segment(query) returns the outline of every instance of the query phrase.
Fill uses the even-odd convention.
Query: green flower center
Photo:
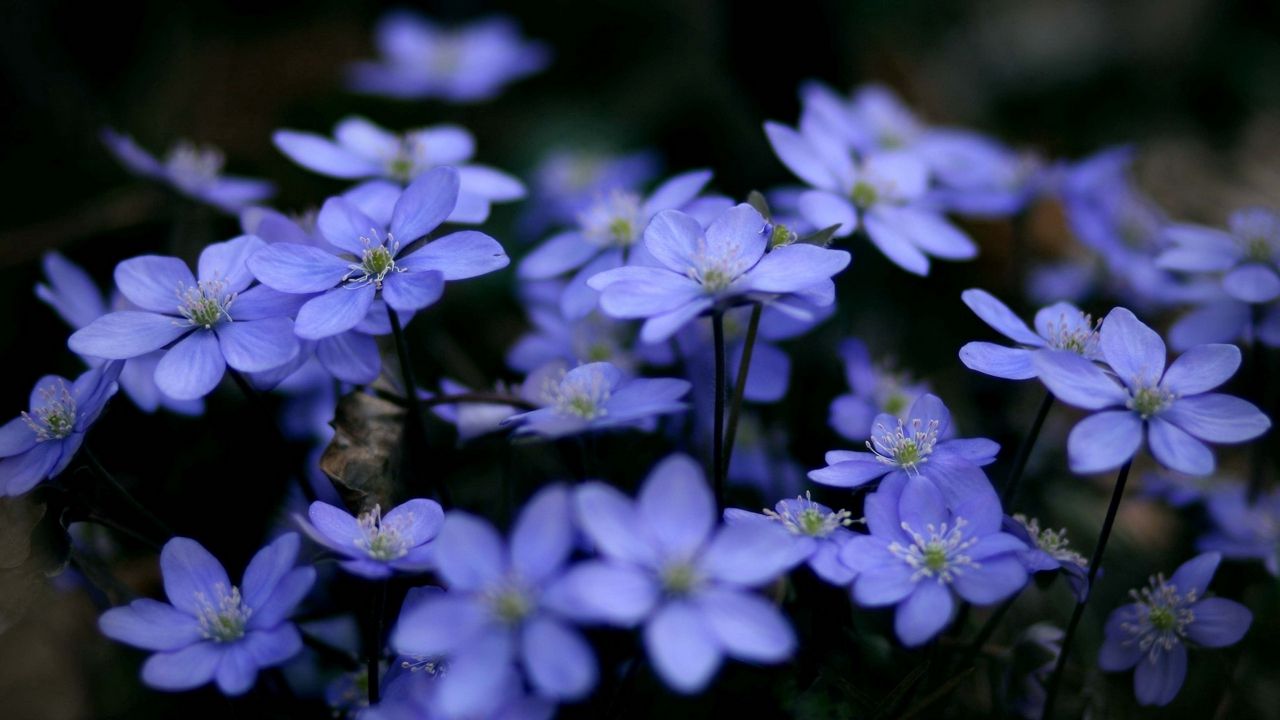
[[[663,588],[668,593],[675,596],[680,596],[689,594],[697,587],[700,577],[696,569],[690,562],[677,562],[667,565],[661,572],[660,577]]]
[[[850,193],[851,198],[855,206],[859,208],[867,208],[873,205],[877,202],[879,194],[874,185],[865,181],[856,181]]]
[[[1149,613],[1149,621],[1156,630],[1161,631],[1169,631],[1174,629],[1177,625],[1177,619],[1174,613],[1168,607],[1153,607]]]
[[[1127,406],[1139,414],[1144,420],[1159,413],[1170,405],[1174,398],[1173,394],[1158,387],[1143,387],[1133,392]]]
[[[510,625],[517,624],[527,616],[531,609],[531,602],[524,592],[515,587],[507,587],[493,594],[490,600],[493,612],[500,622]]]
[[[76,406],[74,398],[70,393],[64,382],[60,381],[55,385],[43,388],[39,391],[44,401],[44,406],[34,412],[34,416],[23,411],[22,417],[26,425],[34,432],[37,442],[64,439],[73,432],[76,418]]]
[[[924,548],[922,553],[923,565],[932,572],[939,573],[947,567],[948,561],[948,553],[946,548],[939,544],[933,543]]]
[[[780,224],[774,224],[769,241],[769,248],[771,249],[791,244],[797,240],[798,235],[784,225]]]
[[[220,280],[204,280],[191,287],[179,288],[178,295],[180,302],[178,310],[190,326],[210,329],[224,320],[228,321],[232,320],[229,310],[236,298],[236,293],[224,293],[225,283]]]
[[[407,554],[410,548],[403,532],[414,523],[412,514],[403,514],[390,523],[385,522],[381,514],[380,505],[375,505],[372,509],[362,514],[356,519],[362,536],[356,540],[356,545],[364,550],[371,559],[382,561],[388,561],[400,558]]]
[[[202,593],[197,593],[196,598],[201,608],[198,619],[201,635],[205,638],[218,643],[232,642],[244,637],[247,623],[252,615],[252,610],[245,605],[239,589],[233,585],[229,590],[219,584],[215,589],[216,594],[215,603]]]

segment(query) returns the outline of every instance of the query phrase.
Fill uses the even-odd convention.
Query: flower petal
[[[112,639],[146,650],[173,651],[201,641],[200,629],[195,617],[183,612],[168,604],[145,598],[134,601],[128,605],[109,609],[99,618],[98,627],[103,634]]]
[[[149,312],[133,311],[121,311],[104,315],[71,335],[67,346],[74,352],[81,355],[112,360],[134,358],[162,348],[193,329],[189,326],[182,324],[174,317]]]
[[[636,505],[640,522],[666,553],[678,556],[688,556],[701,547],[709,537],[716,520],[715,503],[700,466],[685,454],[675,454],[664,459],[652,469],[639,492]]]
[[[790,625],[773,604],[753,594],[718,588],[701,593],[695,600],[709,628],[729,656],[749,662],[776,663],[788,658],[796,650],[796,637]]]
[[[1217,387],[1228,380],[1238,370],[1241,360],[1241,354],[1236,346],[1228,344],[1206,344],[1193,347],[1173,361],[1165,373],[1161,383],[1161,387],[1180,396],[1199,394]]]
[[[1258,263],[1249,263],[1236,268],[1223,277],[1223,288],[1227,294],[1236,299],[1249,303],[1265,303],[1280,297],[1280,276],[1273,267]]]
[[[1165,706],[1175,698],[1185,679],[1187,663],[1187,649],[1182,643],[1175,643],[1173,647],[1167,651],[1145,657],[1136,667],[1134,678],[1135,695],[1140,705]]]
[[[493,237],[477,231],[460,231],[438,238],[427,243],[420,249],[397,259],[397,265],[410,270],[435,270],[440,272],[446,280],[459,280],[472,278],[498,270],[507,266],[510,260],[500,244]]]
[[[1042,382],[1059,400],[1084,409],[1095,410],[1124,404],[1128,396],[1122,387],[1088,359],[1069,351],[1044,350],[1033,353],[1032,361]]]
[[[1214,456],[1206,445],[1173,424],[1157,416],[1149,419],[1148,440],[1151,452],[1162,465],[1173,470],[1195,476],[1204,476],[1213,472],[1215,465]]]
[[[596,660],[591,648],[580,633],[560,622],[544,616],[532,618],[522,629],[521,654],[525,671],[535,689],[543,696],[566,701],[573,701],[585,697],[595,685],[598,675]]]
[[[897,608],[894,621],[895,633],[901,642],[908,647],[916,647],[932,639],[950,623],[954,607],[954,601],[950,592],[944,584],[931,579],[926,579],[917,584],[916,589]]]
[[[451,590],[471,592],[478,591],[500,580],[507,570],[504,545],[500,535],[486,522],[465,512],[455,511],[448,514],[436,542],[439,575]]]
[[[1202,646],[1215,648],[1233,645],[1242,639],[1250,627],[1253,615],[1243,604],[1224,598],[1213,597],[1204,599],[1194,604],[1191,608],[1195,618],[1187,628],[1187,636],[1194,642]]]
[[[411,182],[397,201],[393,210],[390,226],[390,233],[403,246],[426,235],[440,225],[454,209],[457,203],[460,184],[458,171],[450,167],[437,167],[421,175]]]
[[[293,321],[285,316],[265,319],[229,322],[218,326],[215,331],[222,356],[231,367],[242,372],[263,372],[283,365],[298,356],[300,348],[297,338],[293,332]]]
[[[194,617],[198,617],[211,603],[216,603],[219,596],[219,588],[224,593],[230,592],[231,584],[223,567],[208,551],[195,541],[188,538],[176,537],[167,542],[161,551],[160,562],[166,595],[173,606]]]
[[[270,288],[289,293],[304,293],[321,292],[337,286],[350,270],[349,262],[335,254],[314,246],[291,243],[275,243],[258,250],[248,259],[248,266],[258,280]]]
[[[1132,458],[1141,445],[1143,437],[1143,423],[1136,414],[1129,410],[1103,411],[1084,419],[1073,428],[1068,437],[1068,455],[1072,472],[1084,474],[1108,471],[1119,467]]]
[[[1179,398],[1159,416],[1201,440],[1218,443],[1237,443],[1254,439],[1266,432],[1271,426],[1271,420],[1251,403],[1233,396],[1215,393]]]
[[[213,679],[222,655],[222,648],[216,643],[207,641],[194,644],[173,652],[162,652],[149,657],[142,667],[142,681],[151,688],[169,691],[179,691],[193,689],[209,682]]]
[[[645,627],[644,640],[648,655],[657,673],[667,684],[678,692],[689,694],[697,692],[706,686],[722,662],[722,653],[718,641],[705,621],[703,614],[687,601],[673,601],[664,606]]]
[[[572,509],[570,495],[565,486],[556,484],[545,487],[529,500],[521,511],[511,532],[510,554],[513,569],[529,581],[539,583],[549,579],[565,563],[573,549],[573,534]]]
[[[1156,332],[1142,322],[1130,311],[1118,306],[1107,315],[1100,331],[1100,349],[1108,364],[1124,383],[1133,389],[1139,386],[1151,387],[1158,383],[1165,369],[1167,351],[1163,341]]]
[[[164,354],[158,363],[154,375],[157,387],[166,395],[177,400],[189,400],[204,397],[216,387],[225,372],[226,366],[216,334],[207,330],[196,330],[180,341]]]
[[[962,301],[981,319],[994,329],[1015,342],[1034,347],[1042,347],[1046,344],[1043,338],[1035,332],[1005,304],[986,291],[979,289],[968,289],[961,294]]]
[[[147,255],[124,260],[117,265],[114,272],[116,287],[125,298],[142,310],[174,315],[181,304],[179,295],[182,290],[196,285],[196,281],[186,263],[175,257]]]
[[[376,294],[376,288],[371,284],[360,287],[340,287],[334,288],[310,300],[300,308],[294,324],[295,333],[303,339],[318,340],[345,332],[355,327],[368,315]]]

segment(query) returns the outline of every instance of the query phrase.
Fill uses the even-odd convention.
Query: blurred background
[[[1054,159],[1074,159],[1118,142],[1139,146],[1138,178],[1174,218],[1220,223],[1234,206],[1280,200],[1280,4],[1263,0],[971,0],[967,2],[804,0],[766,6],[726,0],[621,0],[408,4],[446,22],[506,12],[555,52],[548,71],[513,85],[493,101],[467,106],[384,100],[345,93],[339,84],[345,63],[373,56],[371,29],[388,4],[321,0],[86,3],[55,0],[3,0],[0,22],[0,209],[0,333],[5,381],[0,386],[0,417],[25,407],[30,386],[44,373],[78,374],[80,363],[66,348],[67,327],[33,295],[43,252],[58,249],[106,284],[116,261],[144,252],[178,252],[240,233],[234,219],[209,214],[179,225],[171,198],[122,169],[97,139],[100,127],[115,126],[156,152],[183,138],[223,148],[229,172],[277,181],[277,208],[305,211],[343,186],[294,166],[270,144],[271,131],[284,126],[327,134],[336,120],[354,112],[393,129],[453,121],[475,132],[479,161],[525,176],[551,149],[658,150],[667,172],[713,167],[715,189],[734,196],[794,181],[764,141],[763,120],[796,121],[799,83],[817,78],[842,91],[871,80],[895,87],[928,121],[969,126]],[[768,419],[789,429],[791,451],[805,469],[820,466],[822,451],[841,445],[826,424],[826,404],[845,387],[834,344],[854,334],[934,386],[953,408],[966,434],[994,436],[1011,451],[1035,411],[1039,390],[986,380],[964,370],[954,353],[962,343],[991,333],[956,300],[963,287],[984,286],[1024,310],[1008,222],[966,224],[983,249],[975,263],[937,265],[928,279],[907,275],[864,246],[839,284],[841,314],[796,344],[791,402]],[[307,448],[283,443],[230,386],[210,399],[209,421],[143,414],[122,401],[93,435],[98,454],[160,515],[237,569],[260,544],[285,496],[280,478],[296,474]],[[166,696],[145,692],[135,680],[140,654],[114,647],[96,634],[94,605],[74,588],[31,582],[5,569],[0,579],[0,715],[12,718],[168,717],[242,711],[211,693]],[[517,378],[503,367],[502,354],[525,327],[509,271],[455,287],[411,329],[421,379],[449,375],[480,386]],[[674,717],[747,708],[750,718],[779,713],[801,694],[808,717],[862,717],[875,701],[849,701],[842,684],[891,686],[902,668],[885,649],[882,661],[846,656],[807,689],[765,670],[728,669],[715,701],[652,700]],[[1273,671],[1279,617],[1261,615],[1238,654],[1201,657],[1174,708],[1141,716],[1212,717],[1230,691],[1229,717],[1275,717],[1280,689]],[[1109,555],[1105,608],[1156,569],[1171,570],[1191,553],[1191,519],[1136,501],[1128,504]],[[1030,472],[1061,490],[1029,490],[1028,504],[1051,508],[1049,525],[1067,525],[1088,550],[1108,487],[1069,477],[1047,439]],[[438,449],[463,506],[483,507],[499,470],[487,457],[501,442],[454,452],[446,439]],[[600,455],[623,484],[635,481],[662,444],[620,436],[606,440]],[[1035,251],[1051,257],[1073,243],[1055,205],[1041,202],[1030,216]],[[1134,716],[1128,676],[1072,678],[1096,689],[1109,716]],[[127,545],[116,574],[135,589],[155,590],[155,556]],[[518,229],[519,206],[499,206],[485,228],[516,257],[530,246]],[[555,447],[518,449],[530,484],[559,470]],[[1010,615],[1010,634],[1037,617],[1066,618],[1065,595]],[[1227,568],[1218,583],[1224,593],[1262,579],[1261,570]],[[835,601],[810,622],[842,632],[848,611]],[[1280,607],[1273,580],[1247,599],[1251,607]],[[987,689],[971,687],[953,713],[984,706]],[[1059,439],[1073,418],[1058,412],[1045,437]],[[204,235],[199,242],[173,235],[175,226]],[[1086,627],[1084,659],[1099,630]]]

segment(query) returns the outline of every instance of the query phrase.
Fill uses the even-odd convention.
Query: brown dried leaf
[[[359,391],[348,394],[339,401],[332,424],[335,429],[335,436],[320,458],[320,467],[331,480],[349,508],[360,511],[377,504],[389,507],[402,490],[396,484],[397,470],[400,464],[400,448],[405,419],[405,410],[392,402]]]
[[[11,569],[22,565],[31,555],[31,535],[46,511],[45,503],[34,501],[29,495],[21,497],[0,497],[0,569]]]

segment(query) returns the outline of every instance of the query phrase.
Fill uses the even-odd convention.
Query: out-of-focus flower
[[[375,43],[381,56],[378,61],[357,62],[349,67],[347,84],[357,92],[406,100],[436,98],[449,102],[468,103],[491,99],[511,82],[541,71],[550,62],[550,52],[543,44],[523,39],[515,23],[506,18],[494,17],[453,28],[443,27],[417,13],[398,11],[382,17],[375,30]]]
[[[1202,551],[1219,553],[1228,560],[1249,561],[1260,561],[1272,576],[1280,576],[1280,491],[1272,490],[1250,502],[1245,485],[1239,484],[1208,492],[1205,504],[1214,528],[1199,540],[1197,547]]]
[[[844,364],[846,379],[852,392],[840,395],[831,402],[829,413],[829,423],[836,432],[846,439],[859,442],[868,440],[872,434],[876,418],[882,413],[904,419],[916,400],[929,391],[926,383],[915,381],[904,372],[897,372],[884,365],[875,364],[865,343],[857,338],[850,338],[841,343],[839,351]]]
[[[99,620],[99,629],[110,638],[154,653],[142,667],[142,681],[155,689],[173,691],[191,690],[213,681],[225,695],[242,695],[254,685],[258,670],[283,664],[302,649],[301,636],[288,618],[310,590],[316,577],[314,567],[294,567],[300,543],[297,533],[287,533],[260,550],[249,563],[240,586],[232,586],[222,565],[193,539],[173,537],[162,549],[160,560],[168,604],[146,598],[106,611]]]
[[[573,223],[580,213],[599,198],[609,196],[616,191],[635,192],[657,174],[661,164],[656,154],[650,151],[642,151],[623,154],[613,154],[573,148],[551,150],[533,171],[531,197],[523,223],[530,233],[541,232],[549,226]]]
[[[412,573],[425,571],[432,567],[433,541],[440,531],[444,515],[440,505],[432,500],[419,498],[408,501],[392,509],[384,517],[378,505],[356,517],[339,507],[318,501],[311,504],[306,519],[298,517],[299,525],[309,537],[322,546],[343,556],[341,567],[350,573],[373,579],[387,578],[395,571]]]
[[[1228,296],[1246,303],[1267,303],[1280,297],[1280,215],[1268,208],[1252,207],[1235,211],[1228,220],[1229,231],[1188,224],[1175,224],[1165,229],[1164,234],[1171,246],[1160,253],[1156,261],[1160,268],[1191,273],[1222,273],[1222,288]]]
[[[1094,473],[1115,469],[1134,457],[1145,437],[1155,458],[1165,467],[1192,475],[1204,475],[1213,471],[1216,462],[1205,442],[1236,443],[1254,439],[1268,430],[1271,421],[1251,403],[1229,395],[1208,392],[1232,377],[1240,363],[1240,351],[1233,345],[1203,345],[1190,349],[1166,368],[1166,347],[1160,336],[1125,308],[1114,308],[1103,321],[1099,339],[1101,353],[1113,374],[1108,374],[1091,361],[1076,353],[1058,350],[1038,352],[1032,358],[1041,380],[1058,399],[1082,409],[1100,411],[1077,423],[1068,437],[1068,453],[1071,469],[1078,473]]]
[[[518,435],[535,435],[546,438],[557,438],[591,431],[627,427],[650,427],[658,415],[681,412],[687,409],[687,404],[679,400],[689,392],[690,385],[687,381],[671,378],[649,378],[625,379],[621,371],[609,363],[597,362],[579,366],[561,375],[544,376],[542,388],[525,387],[525,394],[537,397],[547,407],[511,416],[503,424],[514,424]]]
[[[1099,666],[1103,671],[1116,672],[1134,669],[1134,690],[1139,704],[1163,706],[1171,702],[1180,690],[1186,675],[1188,645],[1206,648],[1219,648],[1235,644],[1245,635],[1252,622],[1252,613],[1241,604],[1224,598],[1204,596],[1222,556],[1216,553],[1205,553],[1182,564],[1167,581],[1161,574],[1152,578],[1148,587],[1130,593],[1134,601],[1111,612],[1104,629],[1105,639],[1099,655]]]
[[[212,147],[203,147],[184,141],[175,144],[163,159],[158,159],[140,146],[130,137],[109,128],[102,130],[101,137],[108,150],[129,170],[138,176],[158,181],[193,199],[213,206],[233,215],[246,207],[270,198],[275,192],[274,185],[267,181],[222,174],[224,159],[222,152]]]

